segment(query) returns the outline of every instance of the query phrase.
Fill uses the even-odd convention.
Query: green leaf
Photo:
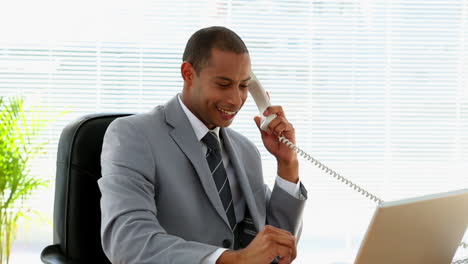
[[[24,202],[28,200],[35,191],[40,188],[48,185],[48,181],[31,174],[28,163],[33,158],[45,153],[45,147],[48,142],[38,142],[37,138],[50,123],[64,112],[50,115],[44,107],[38,106],[31,107],[30,111],[25,111],[24,99],[20,97],[4,97],[0,96],[0,263],[4,263],[9,257],[12,243],[16,235],[17,223],[19,219],[31,220],[31,216],[35,216],[39,218],[39,213],[28,209],[24,208]]]

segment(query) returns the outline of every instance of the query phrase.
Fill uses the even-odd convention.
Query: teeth
[[[217,109],[228,115],[234,115],[236,112],[226,110],[219,108]]]

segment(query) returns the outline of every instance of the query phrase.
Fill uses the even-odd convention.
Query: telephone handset
[[[286,145],[295,151],[301,156],[336,179],[340,181],[349,187],[353,189],[362,195],[379,204],[383,203],[384,201],[346,178],[328,167],[298,147],[293,143],[283,136],[279,136],[278,140]],[[270,115],[266,117],[262,114],[271,104],[269,98],[264,89],[256,77],[252,71],[251,78],[248,89],[249,92],[252,96],[257,106],[260,113],[261,119],[262,117],[260,127],[263,131],[268,129],[268,125],[272,120],[276,118],[275,114]],[[464,242],[461,242],[460,247],[467,248],[468,244]]]
[[[249,84],[248,90],[254,99],[259,110],[261,119],[260,128],[265,131],[268,129],[268,124],[273,120],[276,118],[276,114],[272,114],[266,117],[262,114],[271,104],[269,98],[264,89],[256,77],[252,72],[251,74],[251,81]]]

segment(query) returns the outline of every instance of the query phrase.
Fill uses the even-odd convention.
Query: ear
[[[182,78],[185,80],[183,81],[189,83],[190,85],[193,80],[195,74],[196,74],[195,70],[190,62],[184,61],[181,66],[181,72]]]

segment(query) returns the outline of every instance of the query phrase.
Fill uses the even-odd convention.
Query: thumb
[[[259,116],[255,116],[254,118],[255,124],[256,122],[257,128],[258,128],[260,132],[262,137],[266,136],[268,134],[260,128],[261,121],[261,117]]]
[[[254,119],[255,124],[256,122],[257,128],[259,128],[260,130],[261,117],[259,116],[255,116]]]

